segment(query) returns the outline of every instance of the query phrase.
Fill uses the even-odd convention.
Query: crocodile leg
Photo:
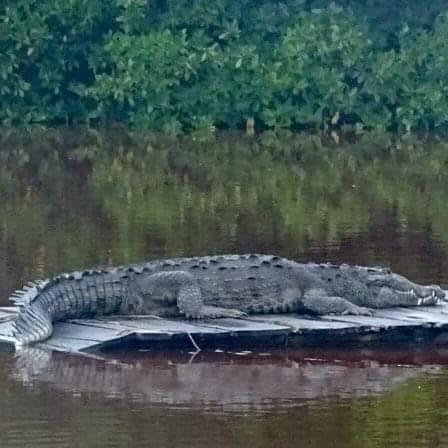
[[[205,318],[238,317],[246,316],[244,312],[234,309],[230,309],[204,305],[204,303],[201,290],[195,278],[189,273],[185,271],[163,271],[151,275],[144,279],[139,281],[140,292],[143,296],[145,301],[153,302],[157,301],[161,304],[175,300],[179,311],[188,318],[198,319]]]
[[[181,312],[188,318],[198,319],[207,318],[223,318],[225,317],[238,318],[246,316],[245,313],[236,309],[230,309],[212,306],[207,306],[203,304],[202,295],[201,290],[192,276],[190,276],[191,280],[183,283],[179,290],[177,300],[177,305]]]
[[[369,316],[374,313],[371,309],[359,306],[356,305],[344,298],[336,296],[329,296],[325,290],[321,289],[311,289],[306,292],[302,298],[303,304],[306,308],[315,313],[320,315],[329,314],[348,315],[346,314],[355,315],[365,315]]]

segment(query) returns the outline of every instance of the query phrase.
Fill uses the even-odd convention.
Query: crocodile
[[[18,346],[45,340],[51,336],[54,322],[75,318],[84,318],[115,314],[119,315],[140,314],[167,317],[181,316],[191,319],[231,317],[240,318],[250,314],[291,312],[320,315],[335,314],[372,315],[373,309],[400,306],[434,305],[446,295],[438,285],[421,286],[386,268],[355,266],[345,264],[337,265],[329,263],[300,263],[274,255],[245,254],[241,255],[224,255],[156,260],[140,264],[84,270],[61,274],[49,279],[36,281],[15,292],[10,298],[21,309],[12,323],[10,340]]]

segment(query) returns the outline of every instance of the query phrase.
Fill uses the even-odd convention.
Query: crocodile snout
[[[431,293],[432,296],[436,296],[438,299],[445,300],[446,298],[446,293],[440,286],[436,285],[432,285],[428,287],[430,289]]]
[[[376,274],[368,276],[367,284],[372,287],[383,287],[385,286],[397,292],[404,293],[409,293],[424,301],[435,302],[439,300],[448,300],[446,293],[440,286],[436,285],[423,286],[414,283],[405,278],[400,275],[396,274],[385,275],[381,274]]]
[[[412,290],[415,294],[418,297],[424,299],[431,298],[440,299],[445,297],[445,294],[441,288],[435,285],[430,285],[432,286],[418,286]]]
[[[419,288],[416,292],[419,299],[418,305],[435,305],[441,300],[445,299],[445,293],[440,287],[435,285],[425,287]]]

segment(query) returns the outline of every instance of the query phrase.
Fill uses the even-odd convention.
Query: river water
[[[100,264],[119,264],[161,257],[248,252],[276,253],[301,261],[326,261],[387,266],[419,282],[448,285],[448,210],[445,203],[448,190],[448,142],[432,138],[372,136],[263,135],[254,139],[238,134],[219,135],[216,139],[172,139],[117,130],[99,131],[76,129],[0,131],[0,304],[5,305],[9,294],[27,281],[64,271]],[[33,347],[14,353],[8,346],[0,346],[0,447],[327,447],[439,447],[448,446],[448,347],[392,348],[369,350],[312,350],[202,353],[137,351],[109,353],[89,357],[47,352]]]

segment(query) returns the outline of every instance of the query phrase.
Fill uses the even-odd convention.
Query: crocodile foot
[[[202,306],[198,312],[194,314],[186,314],[187,318],[197,319],[212,318],[242,318],[247,317],[247,314],[243,312],[236,309],[230,309],[211,306]]]
[[[365,307],[354,305],[353,305],[341,313],[343,315],[347,315],[366,316],[373,316],[374,312],[372,309]]]

